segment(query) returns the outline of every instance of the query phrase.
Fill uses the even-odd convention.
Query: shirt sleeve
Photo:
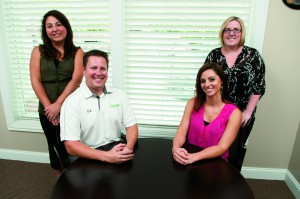
[[[255,95],[264,95],[265,91],[265,86],[266,88],[265,81],[265,65],[264,61],[262,57],[257,50],[254,50],[254,53],[252,63],[255,69],[255,80],[254,84],[252,88],[252,94]]]
[[[80,121],[79,106],[74,99],[67,98],[63,104],[61,109],[60,122],[60,126],[61,130],[60,134],[61,138],[61,141],[67,140],[71,140],[75,141],[80,140],[80,131],[81,133],[80,126]]]
[[[214,54],[212,50],[207,56],[204,62],[204,64],[205,64],[209,63],[214,62],[214,57],[213,59],[214,55],[212,54]]]
[[[123,124],[126,128],[132,126],[136,124],[137,122],[134,112],[126,95],[124,94],[123,104],[122,108],[123,106]]]

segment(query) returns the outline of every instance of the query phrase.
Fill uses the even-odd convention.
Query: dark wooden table
[[[212,199],[216,198],[225,199],[241,199],[254,198],[253,193],[243,176],[232,166],[221,158],[200,161],[188,166],[179,165],[173,160],[171,152],[172,146],[172,140],[155,138],[145,138],[139,139],[135,152],[134,160],[118,165],[83,159],[78,159],[71,164],[62,174],[58,180],[53,190],[52,195],[53,199],[67,198],[78,199],[92,199],[96,198],[113,199],[183,199],[206,198]],[[185,147],[190,151],[195,151],[199,150],[197,147],[189,145]]]

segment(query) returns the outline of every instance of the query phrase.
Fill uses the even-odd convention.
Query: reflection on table
[[[135,152],[134,160],[121,164],[111,164],[98,161],[82,159],[78,159],[71,164],[63,173],[58,180],[55,186],[52,194],[52,198],[70,198],[74,199],[79,198],[91,199],[96,198],[119,199],[153,199],[170,198],[175,199],[214,198],[235,199],[254,198],[252,191],[244,178],[238,171],[224,160],[220,158],[200,161],[188,166],[180,165],[173,160],[171,152],[172,146],[172,140],[155,138],[139,139]],[[201,149],[191,145],[184,145],[190,151],[196,151]]]

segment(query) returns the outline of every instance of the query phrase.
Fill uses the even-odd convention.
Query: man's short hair
[[[95,50],[91,50],[85,53],[84,52],[83,63],[84,68],[86,68],[87,63],[90,56],[93,56],[102,57],[106,60],[107,64],[107,68],[108,70],[109,63],[108,54],[106,52],[99,50],[93,49]]]

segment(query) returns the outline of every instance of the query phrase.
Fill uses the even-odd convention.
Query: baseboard
[[[287,174],[285,178],[285,181],[287,185],[297,199],[300,199],[300,185],[294,177],[288,170],[287,173]]]
[[[256,179],[275,180],[285,180],[286,172],[287,174],[287,169],[269,168],[265,168],[247,167],[242,167],[241,173],[245,178]]]
[[[285,181],[289,188],[296,197],[298,199],[300,199],[300,186],[296,179],[293,176],[287,169],[267,168],[244,167],[243,166],[241,173],[245,178],[253,179],[276,180],[281,180]],[[37,152],[29,151],[14,150],[4,149],[0,149],[0,159],[3,159],[14,160],[31,162],[42,163],[49,163],[49,157],[48,153]]]
[[[273,180],[281,180],[285,181],[287,185],[296,198],[296,199],[300,199],[300,187],[299,183],[290,172],[286,169],[266,168],[245,167],[244,167],[243,166],[241,173],[245,178],[254,179]]]
[[[29,151],[14,150],[6,149],[0,149],[0,159],[16,160],[21,161],[33,162],[40,163],[50,163],[48,153],[37,152]]]

